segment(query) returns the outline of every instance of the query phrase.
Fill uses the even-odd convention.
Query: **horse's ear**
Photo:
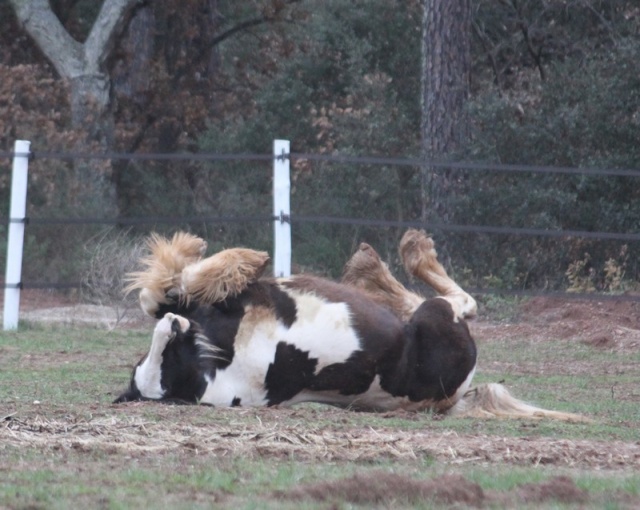
[[[247,286],[261,276],[269,261],[269,255],[265,252],[241,248],[234,248],[225,250],[205,259],[184,268],[181,275],[182,283],[182,288],[185,293],[201,302],[210,304],[222,301],[228,297],[236,295],[243,291]]]

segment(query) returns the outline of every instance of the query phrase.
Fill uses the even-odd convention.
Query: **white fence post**
[[[273,198],[274,202],[274,258],[273,265],[275,277],[288,277],[291,273],[291,256],[292,252],[291,243],[290,200],[290,160],[288,156],[290,151],[290,142],[286,140],[274,140],[273,150],[274,156]]]
[[[22,266],[24,234],[25,227],[28,171],[28,165],[30,149],[30,141],[16,140],[14,146],[14,154],[12,172],[12,183],[7,250],[3,321],[4,330],[12,330],[18,328],[20,297],[20,289]]]

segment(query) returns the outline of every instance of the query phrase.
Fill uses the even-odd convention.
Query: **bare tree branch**
[[[93,25],[90,33],[84,45],[85,59],[88,64],[96,67],[96,71],[102,66],[110,53],[115,43],[115,40],[123,27],[126,16],[130,9],[139,0],[105,0],[99,14]]]
[[[13,7],[17,17],[20,22],[35,41],[38,46],[55,68],[59,75],[66,78],[72,78],[83,73],[83,51],[82,44],[72,38],[65,29],[52,11],[47,0],[9,0]]]
[[[618,42],[617,38],[619,35],[613,27],[607,20],[592,4],[589,0],[581,0],[581,4],[583,5],[595,15],[600,22],[606,29],[609,36],[613,44],[617,46]]]
[[[229,38],[238,33],[263,24],[280,21],[277,15],[264,14],[264,15],[251,19],[249,19],[239,23],[219,34],[213,35],[194,57],[189,61],[188,65],[184,66],[176,71],[172,81],[175,86],[185,74],[189,70],[206,58],[209,50]],[[303,0],[290,0],[284,2],[278,12],[290,5],[301,2]]]
[[[474,20],[471,21],[473,30],[480,42],[486,54],[494,75],[494,81],[497,86],[500,93],[502,92],[502,82],[501,75],[495,56],[494,48],[491,47],[491,41],[482,27]]]

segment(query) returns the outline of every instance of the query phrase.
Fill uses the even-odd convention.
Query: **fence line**
[[[248,215],[244,216],[238,215],[232,216],[189,216],[173,217],[153,216],[131,217],[101,218],[94,217],[78,218],[39,218],[25,217],[24,219],[6,218],[0,217],[0,223],[24,223],[30,225],[74,225],[95,224],[114,225],[119,226],[153,224],[173,224],[205,222],[210,223],[240,223],[263,222],[272,222],[279,218],[279,216],[269,215]]]
[[[312,154],[292,153],[289,155],[293,161],[298,160],[320,161],[334,163],[410,166],[420,167],[425,166],[437,169],[448,169],[490,171],[544,173],[567,174],[600,175],[613,176],[640,177],[640,170],[630,169],[606,169],[567,167],[537,166],[506,164],[499,164],[464,162],[459,162],[414,158],[390,158]]]
[[[608,301],[635,302],[640,302],[640,295],[624,294],[610,294],[577,292],[521,290],[484,288],[465,288],[466,291],[473,295],[493,295],[519,297],[549,297],[563,299],[601,302]],[[18,288],[22,290],[26,289],[39,290],[49,289],[54,290],[76,290],[82,288],[82,282],[62,282],[58,283],[46,282],[22,282],[18,284],[5,284],[3,287],[13,289]],[[418,292],[420,289],[413,289]]]
[[[640,169],[619,169],[597,168],[563,167],[540,165],[501,164],[436,160],[419,158],[374,157],[367,156],[333,155],[290,152],[276,156],[280,158],[287,158],[292,161],[312,161],[341,164],[362,165],[410,166],[417,167],[426,166],[437,169],[450,169],[480,171],[497,171],[502,172],[589,175],[596,176],[615,176],[640,178]],[[41,159],[74,160],[79,159],[158,161],[208,161],[212,162],[221,161],[272,161],[277,157],[272,154],[258,154],[236,153],[221,154],[217,153],[123,153],[115,152],[99,153],[33,151],[29,153],[0,152],[0,159],[11,159],[15,156],[29,156],[30,160]]]
[[[28,184],[28,162],[35,158],[29,141],[17,140],[14,147],[11,186],[11,199],[7,248],[6,270],[4,286],[4,303],[3,326],[4,330],[12,330],[18,327],[20,301],[20,294],[25,285],[22,279],[22,261],[24,245],[24,230],[27,223],[35,223],[26,216]],[[291,270],[291,232],[289,220],[290,210],[290,160],[288,156],[291,142],[283,140],[274,140],[273,156],[260,156],[259,159],[271,160],[273,164],[273,217],[269,218],[274,224],[275,245],[274,250],[274,276],[289,277]],[[122,224],[128,219],[112,218],[73,218],[64,220],[65,223],[87,224],[100,223]],[[42,218],[41,224],[54,224],[56,219]],[[65,284],[67,288],[81,286],[76,284]],[[257,159],[255,155],[247,155],[251,159]],[[106,154],[96,155],[106,159]],[[174,155],[164,155],[173,160]],[[180,222],[185,222],[186,218],[180,218]],[[237,217],[234,221],[242,221]],[[95,155],[85,155],[90,158]]]
[[[640,241],[640,234],[561,230],[548,230],[527,228],[505,227],[498,227],[479,225],[462,225],[434,223],[415,221],[373,220],[353,218],[346,218],[323,216],[298,216],[292,213],[291,222],[323,223],[383,227],[423,228],[429,230],[438,230],[455,232],[482,233],[550,237],[579,237],[593,239],[633,241]]]
[[[367,157],[357,156],[296,153],[287,151],[280,154],[252,154],[180,153],[176,154],[156,153],[122,153],[112,152],[104,153],[33,151],[28,153],[0,152],[0,157],[28,156],[32,159],[59,159],[64,160],[85,159],[163,161],[273,161],[277,159],[288,159],[292,161],[315,161],[340,164],[419,166],[427,164],[432,168],[483,171],[518,172],[604,176],[618,176],[640,178],[640,170],[630,169],[608,169],[476,163],[470,162],[448,162],[415,158]],[[372,220],[362,218],[290,215],[290,222],[320,223],[380,227],[418,227],[442,231],[548,237],[576,237],[599,240],[640,241],[640,234],[614,232],[541,229],[479,225],[464,225],[424,223],[412,221]],[[259,217],[251,216],[191,217],[171,218],[161,217],[93,218],[26,218],[28,224],[98,224],[115,225],[176,224],[191,222],[206,222],[211,223],[277,221],[280,215]],[[15,220],[0,217],[0,222],[7,223]]]
[[[9,218],[0,218],[0,222],[9,224],[10,237],[13,227],[24,230],[25,225],[82,224],[99,224],[125,226],[146,224],[231,223],[270,222],[274,224],[274,236],[279,240],[275,243],[274,272],[278,277],[289,273],[291,256],[290,231],[292,223],[326,223],[330,224],[404,228],[413,227],[444,231],[526,236],[557,237],[575,237],[600,240],[640,241],[640,234],[628,233],[563,230],[550,230],[527,228],[427,223],[416,221],[398,221],[322,216],[300,216],[289,213],[289,184],[276,183],[278,178],[274,172],[274,197],[279,194],[281,203],[274,203],[273,215],[164,217],[158,216],[103,218],[34,218],[14,213],[13,207]],[[66,160],[90,159],[111,160],[222,162],[235,161],[272,161],[275,170],[280,166],[288,182],[289,176],[288,163],[299,161],[313,161],[334,164],[364,165],[407,166],[419,168],[426,165],[437,170],[454,169],[458,170],[603,176],[640,177],[640,169],[604,169],[440,161],[415,158],[371,157],[298,153],[290,152],[289,141],[283,145],[274,143],[274,152],[270,154],[158,153],[125,153],[109,152],[105,153],[30,151],[28,146],[17,144],[13,152],[0,152],[0,159],[14,158],[14,167],[17,160],[51,159]],[[640,301],[640,296],[614,296],[601,294],[549,292],[490,289],[472,289],[477,294],[501,294],[521,296],[553,296],[578,299]],[[73,282],[63,283],[24,282],[17,280],[15,270],[10,274],[8,256],[6,282],[3,286],[5,290],[5,330],[7,323],[7,297],[23,288],[40,289],[48,288],[59,289],[81,288],[81,284]]]

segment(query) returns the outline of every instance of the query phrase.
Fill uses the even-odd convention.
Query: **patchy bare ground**
[[[194,457],[217,463],[236,458],[316,464],[356,463],[367,466],[380,461],[394,461],[406,466],[414,462],[435,460],[452,468],[471,465],[490,469],[494,466],[548,466],[562,469],[569,473],[576,471],[637,472],[640,468],[640,444],[615,441],[559,440],[541,437],[499,437],[480,434],[471,435],[429,430],[428,416],[423,430],[399,430],[393,427],[343,426],[344,411],[333,409],[216,409],[216,424],[209,422],[210,410],[202,407],[159,406],[153,418],[147,418],[148,405],[132,403],[114,410],[96,408],[88,419],[59,412],[52,420],[36,416],[0,418],[0,452],[5,448],[33,449],[44,457],[69,458],[68,452],[93,458],[97,455],[101,464],[115,466],[132,463],[141,464],[163,457],[178,463],[193,463]],[[615,508],[626,509],[640,508],[640,497],[621,490],[607,493],[592,493],[577,486],[571,475],[554,475],[542,482],[519,484],[507,490],[488,490],[460,474],[444,474],[430,479],[418,478],[408,473],[363,470],[345,478],[298,484],[291,488],[261,495],[277,506],[279,501],[292,503],[315,502],[322,508],[342,508],[346,503],[373,508],[403,508],[431,501],[438,507],[470,508],[545,508],[561,503],[582,508],[601,508],[615,503]],[[232,497],[224,493],[216,493],[215,501],[227,509],[237,506]]]
[[[640,349],[640,301],[565,300],[556,298],[536,297],[522,304],[515,322],[508,323],[494,323],[478,321],[471,324],[476,338],[489,340],[519,337],[525,337],[535,341],[544,342],[554,339],[573,339],[598,348],[636,351]]]
[[[131,328],[142,327],[146,324],[152,324],[151,319],[145,316],[138,306],[133,306],[129,304],[122,304],[110,306],[95,304],[80,303],[77,297],[73,295],[68,296],[52,291],[27,289],[21,292],[20,320],[39,323],[54,323],[84,325],[91,325],[109,329],[118,328]],[[0,298],[0,309],[4,303],[3,294]]]
[[[543,504],[549,502],[556,502],[582,505],[589,502],[588,492],[579,488],[571,478],[564,476],[556,476],[545,482],[534,484],[523,484],[509,494],[496,491],[485,491],[477,484],[466,479],[460,475],[446,474],[430,480],[417,480],[397,474],[382,472],[368,474],[357,474],[343,480],[304,485],[290,492],[277,495],[284,499],[302,500],[311,499],[316,501],[329,502],[338,500],[362,505],[399,503],[419,503],[429,499],[435,503],[448,506],[477,508],[519,504]]]
[[[59,408],[47,413],[0,414],[0,444],[4,447],[32,447],[42,451],[99,451],[110,458],[129,458],[168,454],[175,456],[205,455],[216,458],[242,456],[247,458],[294,459],[305,462],[371,462],[385,459],[412,460],[430,458],[451,466],[476,465],[551,466],[583,470],[639,472],[640,468],[640,442],[554,439],[547,437],[501,437],[429,429],[399,430],[391,426],[375,427],[343,425],[344,411],[332,409],[301,408],[291,409],[218,409],[215,424],[211,423],[208,408],[159,406],[149,419],[149,407],[142,402],[108,408],[93,405],[75,415]],[[464,507],[541,506],[553,502],[593,508],[615,501],[619,508],[640,508],[640,497],[625,494],[609,495],[607,501],[595,501],[569,477],[557,476],[541,483],[520,485],[509,491],[488,491],[459,475],[446,475],[430,480],[417,480],[404,474],[382,473],[361,473],[345,479],[300,485],[293,490],[271,494],[270,499],[286,501],[315,501],[328,507],[336,501],[375,506],[392,506],[397,502],[408,504],[428,499],[445,506]],[[519,337],[535,343],[559,339],[575,340],[593,348],[636,353],[640,348],[640,302],[584,301],[535,298],[520,307],[518,319],[507,323],[478,321],[471,323],[472,331],[480,343]],[[136,311],[128,310],[123,319],[114,308],[75,304],[74,299],[62,299],[54,294],[27,292],[23,302],[22,317],[32,321],[90,323],[110,328],[152,328],[152,321],[146,320]],[[560,360],[541,369],[550,374],[579,373],[589,369],[588,365]],[[640,393],[633,390],[620,397],[640,401]],[[523,373],[541,368],[524,364],[514,368]],[[625,370],[618,364],[610,370]],[[389,420],[399,415],[388,413]]]
[[[563,339],[577,339],[581,342],[599,348],[623,350],[628,349],[635,350],[640,349],[640,301],[619,301],[571,300],[536,296],[519,307],[517,319],[511,322],[487,322],[480,319],[470,323],[476,338],[490,340],[510,338],[520,336],[543,342],[556,338]],[[78,303],[76,298],[63,296],[55,292],[35,290],[22,291],[20,319],[37,322],[54,322],[86,324],[108,327],[143,327],[152,323],[137,307],[105,306]],[[5,298],[0,294],[0,308]]]

